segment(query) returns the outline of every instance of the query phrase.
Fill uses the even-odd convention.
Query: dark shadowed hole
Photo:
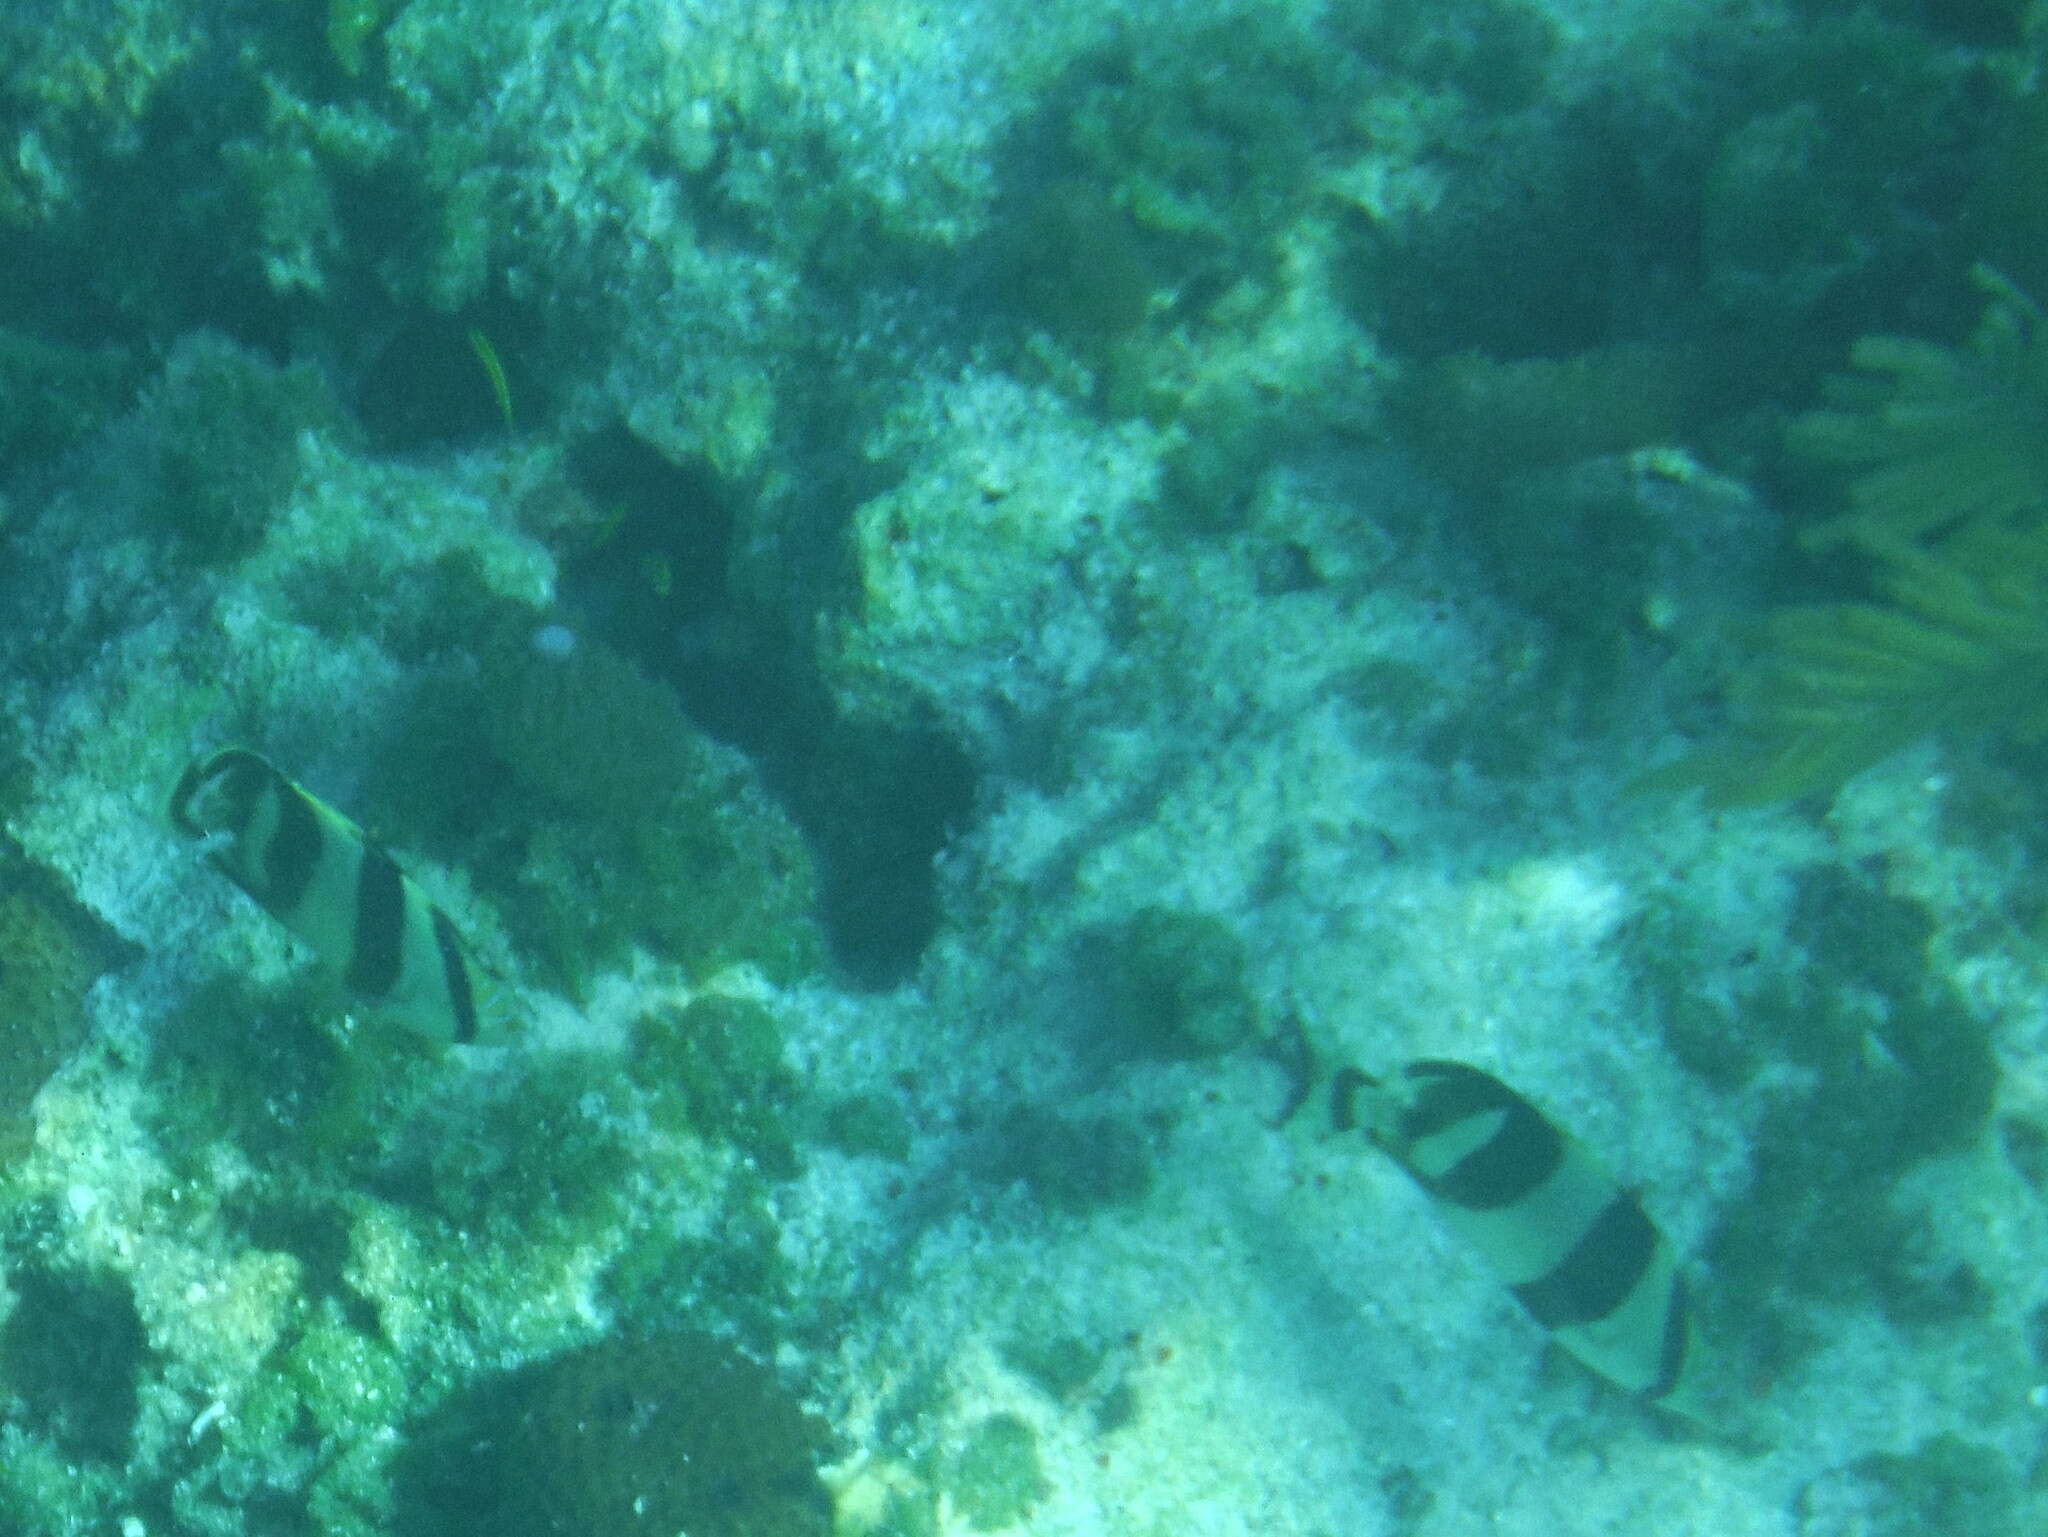
[[[835,962],[860,986],[890,986],[913,970],[938,921],[933,860],[973,806],[975,771],[964,753],[939,730],[848,723],[837,713],[807,654],[784,642],[774,616],[744,612],[726,582],[736,517],[724,486],[706,466],[677,466],[621,429],[585,441],[572,464],[579,485],[609,525],[605,539],[564,563],[560,592],[583,624],[675,687],[686,710],[703,730],[747,753],[809,842],[820,867],[822,920]]]

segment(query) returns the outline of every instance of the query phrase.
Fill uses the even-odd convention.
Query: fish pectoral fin
[[[1316,1059],[1298,1014],[1290,1011],[1283,1019],[1278,1029],[1256,1042],[1253,1048],[1256,1055],[1280,1069],[1285,1079],[1285,1097],[1277,1114],[1267,1124],[1271,1130],[1280,1130],[1293,1120],[1314,1093],[1318,1073]]]

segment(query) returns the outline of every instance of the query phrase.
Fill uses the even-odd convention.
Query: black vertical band
[[[476,1039],[478,1028],[473,992],[466,959],[453,924],[437,905],[430,908],[432,929],[442,966],[444,981],[452,1012],[453,1039],[456,1044],[468,1044]]]
[[[1330,1110],[1332,1126],[1338,1131],[1347,1131],[1356,1128],[1355,1100],[1359,1089],[1373,1086],[1374,1080],[1355,1067],[1346,1067],[1337,1071],[1332,1080]]]
[[[1657,1377],[1645,1391],[1645,1396],[1654,1399],[1669,1395],[1677,1387],[1685,1372],[1692,1333],[1690,1325],[1691,1309],[1690,1299],[1682,1276],[1674,1275],[1666,1306]]]
[[[323,852],[325,837],[318,812],[303,792],[266,765],[271,781],[270,789],[277,801],[277,822],[268,845],[262,850],[263,890],[255,895],[277,913],[291,913],[308,889]]]
[[[1559,1262],[1545,1275],[1511,1289],[1539,1322],[1549,1329],[1597,1322],[1611,1315],[1630,1297],[1649,1271],[1660,1240],[1655,1229],[1632,1196],[1618,1193]]]
[[[1413,1144],[1474,1116],[1498,1114],[1502,1122],[1489,1140],[1438,1177],[1417,1176],[1433,1196],[1471,1211],[1498,1210],[1516,1204],[1552,1176],[1565,1157],[1564,1135],[1527,1101],[1492,1076],[1457,1063],[1426,1061],[1411,1065],[1409,1073],[1423,1085],[1401,1118],[1398,1131],[1405,1144]]]
[[[356,911],[346,981],[353,988],[373,999],[386,995],[399,979],[406,900],[403,878],[395,863],[380,847],[364,845],[358,874]]]

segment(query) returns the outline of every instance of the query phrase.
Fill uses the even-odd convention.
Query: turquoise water
[[[2048,1428],[2048,984],[2039,860],[2048,571],[2040,34],[2027,6],[1566,0],[1093,3],[46,0],[0,13],[0,1537],[54,1534],[1329,1537],[1650,1532],[1807,1537],[2040,1531]]]

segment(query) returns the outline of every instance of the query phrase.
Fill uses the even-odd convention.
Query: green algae
[[[559,1052],[528,1064],[479,1100],[472,1097],[431,1117],[418,1112],[390,1130],[395,1150],[366,1174],[371,1185],[382,1193],[470,1229],[523,1241],[586,1242],[610,1230],[622,1215],[635,1154],[619,1114],[626,1096],[611,1058]]]
[[[603,1532],[618,1537],[665,1537],[683,1530],[695,1537],[830,1537],[831,1500],[816,1471],[825,1449],[824,1428],[767,1367],[726,1341],[691,1331],[667,1331],[649,1336],[603,1340],[487,1383],[440,1412],[419,1430],[417,1445],[401,1459],[398,1481],[399,1532],[530,1537],[566,1532]]]
[[[1521,0],[1468,0],[1447,6],[1439,0],[1383,0],[1379,4],[1341,7],[1331,23],[1342,40],[1365,55],[1430,88],[1456,90],[1486,112],[1513,112],[1529,106],[1539,94],[1558,51],[1558,24],[1544,7]]]
[[[2028,1528],[2024,1482],[2007,1456],[1996,1448],[1950,1432],[1924,1438],[1906,1452],[1872,1454],[1822,1476],[1808,1492],[1808,1503],[1836,1522],[1829,1530],[1853,1530],[1874,1537],[1911,1537],[1934,1532],[1968,1532],[1974,1537],[2016,1537]]]
[[[12,467],[54,460],[118,412],[132,396],[140,369],[132,353],[115,346],[83,347],[47,339],[28,332],[0,327],[0,463]]]
[[[817,1132],[822,1141],[848,1156],[876,1158],[899,1163],[909,1156],[914,1128],[908,1114],[895,1103],[876,1095],[859,1095],[835,1099],[826,1106]]]
[[[331,1025],[337,1013],[333,991],[317,979],[301,978],[280,989],[262,989],[240,972],[223,971],[196,983],[166,1016],[158,1060],[169,1088],[152,1102],[150,1114],[168,1148],[197,1150],[224,1136],[258,1158],[318,1152],[343,1160],[372,1137],[383,1115],[391,1076],[353,1062]]]
[[[863,1530],[862,1537],[942,1537],[936,1504],[926,1493],[892,1489],[885,1498],[882,1509],[873,1525]]]
[[[907,970],[938,921],[932,892],[934,857],[972,799],[972,776],[959,751],[922,717],[900,724],[847,720],[829,697],[808,644],[775,616],[780,604],[818,602],[815,592],[784,593],[822,580],[817,545],[784,529],[762,528],[745,540],[742,490],[697,456],[675,464],[628,430],[614,429],[581,441],[571,455],[582,509],[547,532],[564,561],[559,586],[565,605],[589,613],[587,642],[611,648],[659,686],[670,688],[696,729],[747,754],[778,814],[793,820],[814,873],[793,862],[791,874],[817,880],[816,919],[835,962],[864,981],[890,982]],[[806,967],[812,943],[794,928],[783,931],[789,962]],[[835,462],[824,473],[832,480],[871,477],[873,466]],[[663,922],[684,923],[703,907],[680,902],[662,911]]]
[[[1056,1403],[1074,1398],[1101,1373],[1108,1352],[1073,1334],[1060,1334],[1045,1339],[1022,1335],[1003,1343],[1000,1352],[1006,1364],[1023,1375]]]
[[[299,476],[300,433],[312,430],[348,434],[341,408],[316,370],[303,364],[280,368],[221,336],[198,332],[181,340],[165,363],[163,374],[144,402],[143,419],[150,435],[154,475],[153,493],[142,507],[146,523],[170,537],[182,554],[205,565],[233,561],[255,550]]]
[[[517,785],[553,807],[602,825],[640,820],[703,770],[698,738],[673,692],[601,642],[580,639],[566,655],[546,655],[528,649],[501,656],[489,690],[495,704],[484,725],[490,745]]]
[[[1154,1158],[1145,1134],[1126,1120],[1111,1115],[1065,1114],[1038,1106],[1016,1106],[1002,1116],[987,1163],[987,1174],[999,1182],[1019,1181],[1037,1199],[1051,1210],[1078,1213],[1140,1201],[1150,1189],[1154,1175]]]
[[[6,1456],[0,1460],[0,1521],[16,1523],[0,1527],[7,1537],[60,1537],[103,1525],[105,1512],[120,1507],[129,1495],[117,1469],[109,1465],[83,1461],[42,1440],[12,1434],[6,1438]]]
[[[1021,196],[1012,215],[997,222],[991,237],[991,276],[999,296],[1073,345],[1103,347],[1136,328],[1147,318],[1151,296],[1163,280],[1138,226],[1107,188],[1082,178],[1056,179]]]
[[[792,1177],[798,1169],[790,1121],[800,1086],[783,1059],[782,1030],[772,1011],[749,1000],[713,995],[642,1017],[637,1027],[628,1073],[650,1096],[650,1112],[658,1125],[729,1143],[747,1155],[761,1173],[772,1180]]]
[[[1257,1013],[1246,976],[1247,957],[1242,941],[1226,922],[1212,914],[1154,906],[1087,931],[1081,942],[1083,969],[1104,992],[1107,1020],[1091,1024],[1112,1054],[1126,1058],[1191,1059],[1218,1055],[1245,1043],[1255,1031]]]
[[[947,1458],[939,1481],[955,1508],[974,1531],[995,1531],[1022,1521],[1049,1490],[1038,1451],[1036,1435],[1028,1423],[1011,1414],[995,1414],[984,1419],[970,1429],[957,1449]]]
[[[1064,110],[1066,148],[1077,163],[1110,184],[1112,197],[1162,253],[1172,252],[1184,281],[1193,266],[1228,253],[1239,260],[1272,255],[1262,248],[1306,193],[1319,135],[1342,131],[1347,58],[1286,13],[1265,12],[1174,37],[1172,50],[1152,54],[1138,37],[1123,40],[1076,67],[1067,92],[1053,97]]]
[[[1268,8],[1175,35],[1168,46],[1134,28],[1069,61],[1034,114],[1016,123],[999,162],[1002,193],[972,262],[996,311],[1023,331],[1032,370],[1045,366],[1048,339],[1060,352],[1049,371],[1110,416],[1182,424],[1191,443],[1228,437],[1229,449],[1212,456],[1190,446],[1177,490],[1194,526],[1222,527],[1263,445],[1267,468],[1310,414],[1342,392],[1323,377],[1277,382],[1254,337],[1290,300],[1289,253],[1309,242],[1331,160],[1360,144],[1359,100],[1370,87],[1359,57],[1297,12]],[[1204,469],[1229,470],[1223,491],[1208,493]]]
[[[60,883],[26,858],[11,840],[0,834],[0,972],[0,1161],[21,1154],[30,1137],[30,1105],[41,1086],[70,1056],[85,1036],[84,995],[97,978],[125,956],[126,946],[67,894]]]
[[[1135,1422],[1140,1410],[1136,1391],[1110,1349],[1092,1338],[1064,1332],[1044,1333],[1021,1332],[999,1345],[1000,1358],[1061,1409],[1082,1408],[1097,1435],[1125,1428]]]
[[[643,944],[700,976],[746,961],[785,981],[813,969],[823,960],[816,922],[817,881],[807,848],[741,758],[705,737],[687,720],[674,693],[599,642],[584,640],[563,658],[524,651],[501,656],[481,723],[485,745],[539,812],[524,837],[523,858],[508,880],[507,922],[573,991],[631,944]]]
[[[398,1417],[409,1397],[403,1366],[389,1348],[329,1317],[310,1325],[286,1351],[280,1369],[320,1434],[346,1438],[359,1433],[362,1426],[388,1424]]]
[[[402,0],[327,0],[326,38],[334,60],[347,75],[357,78],[363,74],[375,39],[399,8]]]
[[[1724,1347],[1760,1375],[1782,1375],[1821,1346],[1807,1310],[1856,1297],[1902,1328],[1977,1317],[1984,1307],[1983,1284],[1967,1254],[1938,1243],[1927,1213],[1899,1195],[1906,1174],[1924,1162],[1971,1147],[1990,1119],[2000,1078],[1991,1023],[1929,959],[1934,923],[1924,908],[1886,893],[1870,875],[1820,868],[1805,874],[1785,926],[1793,950],[1781,967],[1739,969],[1733,997],[1705,999],[1695,985],[1703,969],[1716,966],[1686,937],[1684,916],[1651,913],[1637,938],[1638,964],[1673,1057],[1726,1092],[1755,1088],[1766,1075],[1790,1073],[1766,1099],[1750,1136],[1752,1179],[1743,1197],[1731,1204],[1702,1252],[1716,1282],[1710,1300]]]
[[[1802,883],[1788,933],[1807,959],[1782,973],[1754,973],[1731,1002],[1708,1001],[1687,993],[1689,946],[1669,928],[1673,915],[1652,915],[1643,932],[1643,972],[1659,1005],[1667,1045],[1683,1065],[1725,1088],[1740,1085],[1775,1062],[1790,1061],[1814,1072],[1807,1099],[1816,1135],[1836,1142],[1828,1157],[1840,1168],[1885,1183],[1916,1161],[1967,1145],[1985,1125],[1995,1099],[1998,1070],[1991,1031],[1954,984],[1929,965],[1932,922],[1925,908],[1885,892],[1869,880],[1832,870],[1815,870]],[[1873,1052],[1888,1066],[1882,1073],[1871,1070]]]

